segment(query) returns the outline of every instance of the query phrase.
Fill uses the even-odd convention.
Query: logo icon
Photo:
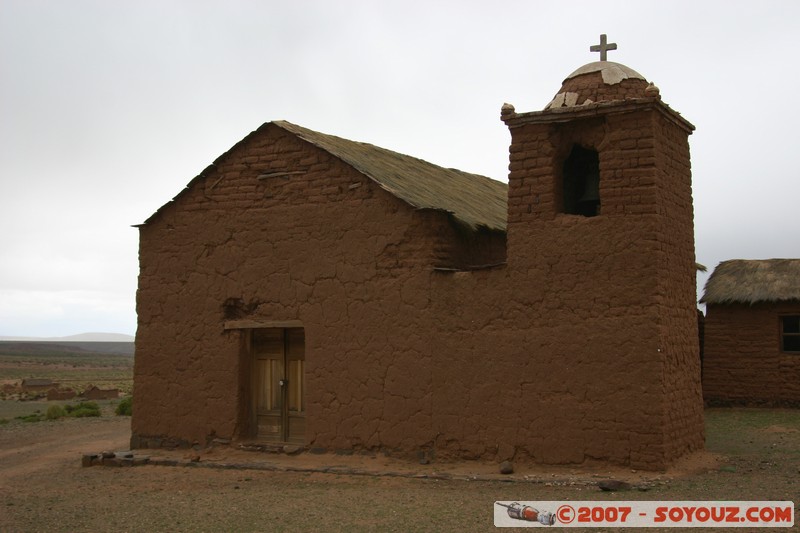
[[[515,502],[508,505],[498,502],[494,502],[498,505],[506,508],[509,516],[513,519],[522,520],[532,522],[537,522],[544,525],[552,525],[555,523],[556,517],[552,512],[546,511],[541,511],[535,508]]]

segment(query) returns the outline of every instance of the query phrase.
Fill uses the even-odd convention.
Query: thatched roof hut
[[[800,301],[800,259],[769,259],[765,260],[731,260],[721,262],[710,276],[704,288],[704,294],[700,302],[708,304],[730,304],[735,303],[750,304],[796,300]]]

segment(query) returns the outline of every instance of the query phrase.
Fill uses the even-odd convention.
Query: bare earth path
[[[30,424],[17,424],[0,431],[0,465],[4,465],[0,473],[0,490],[23,483],[26,478],[38,472],[50,472],[66,463],[75,462],[83,452],[96,448],[100,450],[127,450],[130,430],[130,419],[123,417],[112,419],[68,419]]]
[[[800,505],[800,410],[707,410],[707,447],[713,452],[697,458],[668,473],[636,473],[629,470],[571,469],[539,469],[519,464],[514,476],[518,482],[423,479],[298,472],[150,466],[128,468],[80,467],[80,455],[86,452],[127,449],[129,422],[128,418],[73,419],[25,424],[16,420],[0,427],[0,532],[33,531],[496,531],[492,522],[494,500],[791,500]],[[246,451],[201,453],[201,464],[227,460],[251,462],[266,461],[313,468],[322,465],[429,472],[435,471],[457,474],[496,472],[496,464],[422,465],[390,461],[382,457],[299,456],[278,458]],[[595,481],[607,477],[649,482],[650,491],[599,492]]]

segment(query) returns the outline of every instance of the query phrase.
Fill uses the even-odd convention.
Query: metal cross
[[[600,44],[590,46],[590,52],[600,52],[600,61],[607,61],[607,50],[617,50],[617,43],[612,43],[608,44],[606,34],[600,34]]]

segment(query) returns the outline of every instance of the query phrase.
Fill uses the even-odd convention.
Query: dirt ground
[[[707,451],[685,460],[668,472],[642,472],[589,465],[572,468],[546,468],[518,464],[511,476],[499,475],[496,464],[467,463],[422,465],[376,456],[301,455],[286,456],[220,448],[195,452],[151,452],[152,456],[186,461],[200,456],[193,467],[179,466],[101,467],[81,468],[81,454],[128,449],[129,418],[109,416],[30,423],[15,420],[0,426],[0,531],[493,531],[493,501],[507,500],[789,500],[800,503],[800,410],[760,409],[710,409],[706,411]],[[596,483],[606,479],[624,480],[644,490],[601,492]],[[219,468],[224,463],[236,463],[239,469]],[[390,472],[394,475],[369,475]]]

